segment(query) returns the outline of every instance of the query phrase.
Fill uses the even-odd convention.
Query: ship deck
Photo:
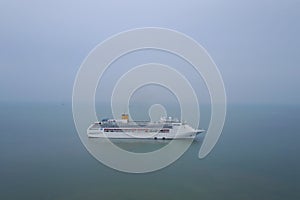
[[[105,124],[94,123],[90,128],[90,130],[97,130],[101,128],[164,128],[171,129],[172,127],[173,126],[169,124],[157,123],[134,122],[129,122],[131,123],[103,123]]]

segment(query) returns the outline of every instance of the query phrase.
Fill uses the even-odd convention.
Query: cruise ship
[[[99,122],[96,122],[90,125],[87,130],[87,134],[89,138],[104,138],[127,139],[163,139],[161,140],[170,139],[189,139],[194,138],[198,134],[204,132],[204,130],[193,129],[192,127],[185,123],[170,117],[166,118],[162,117],[159,121],[155,122],[147,121],[130,121],[128,114],[122,114],[121,119],[104,119]]]

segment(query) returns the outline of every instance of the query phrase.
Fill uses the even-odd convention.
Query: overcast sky
[[[294,104],[300,102],[300,38],[300,0],[273,1],[269,0],[235,1],[231,0],[185,1],[138,1],[68,1],[64,0],[58,1],[31,1],[1,0],[0,8],[0,101],[71,101],[73,83],[78,69],[83,60],[96,45],[110,36],[129,29],[152,26],[170,28],[184,33],[190,36],[205,47],[217,65],[223,77],[229,103],[283,103]]]

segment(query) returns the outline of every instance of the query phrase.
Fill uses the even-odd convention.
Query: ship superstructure
[[[204,132],[204,130],[198,130],[194,129],[187,124],[175,119],[162,117],[159,121],[155,122],[147,121],[130,121],[128,114],[122,114],[122,119],[104,119],[99,122],[96,122],[90,125],[90,126],[87,130],[88,137],[93,138],[116,138],[123,139],[127,138],[144,139],[183,139],[194,138],[198,134]]]

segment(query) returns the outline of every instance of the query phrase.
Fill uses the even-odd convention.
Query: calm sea
[[[238,200],[269,199],[300,200],[300,161],[299,157],[300,147],[300,106],[232,105],[228,106],[227,119],[223,132],[216,146],[207,158],[201,160],[197,157],[203,138],[197,138],[186,153],[174,163],[161,170],[145,174],[127,174],[109,168],[93,158],[87,151],[81,143],[74,126],[70,104],[32,104],[24,104],[2,103],[0,109],[0,199],[59,199],[64,200],[73,199],[152,199],[219,199]],[[142,150],[163,143],[152,141],[148,143],[144,141],[129,142],[123,141],[120,146]]]

